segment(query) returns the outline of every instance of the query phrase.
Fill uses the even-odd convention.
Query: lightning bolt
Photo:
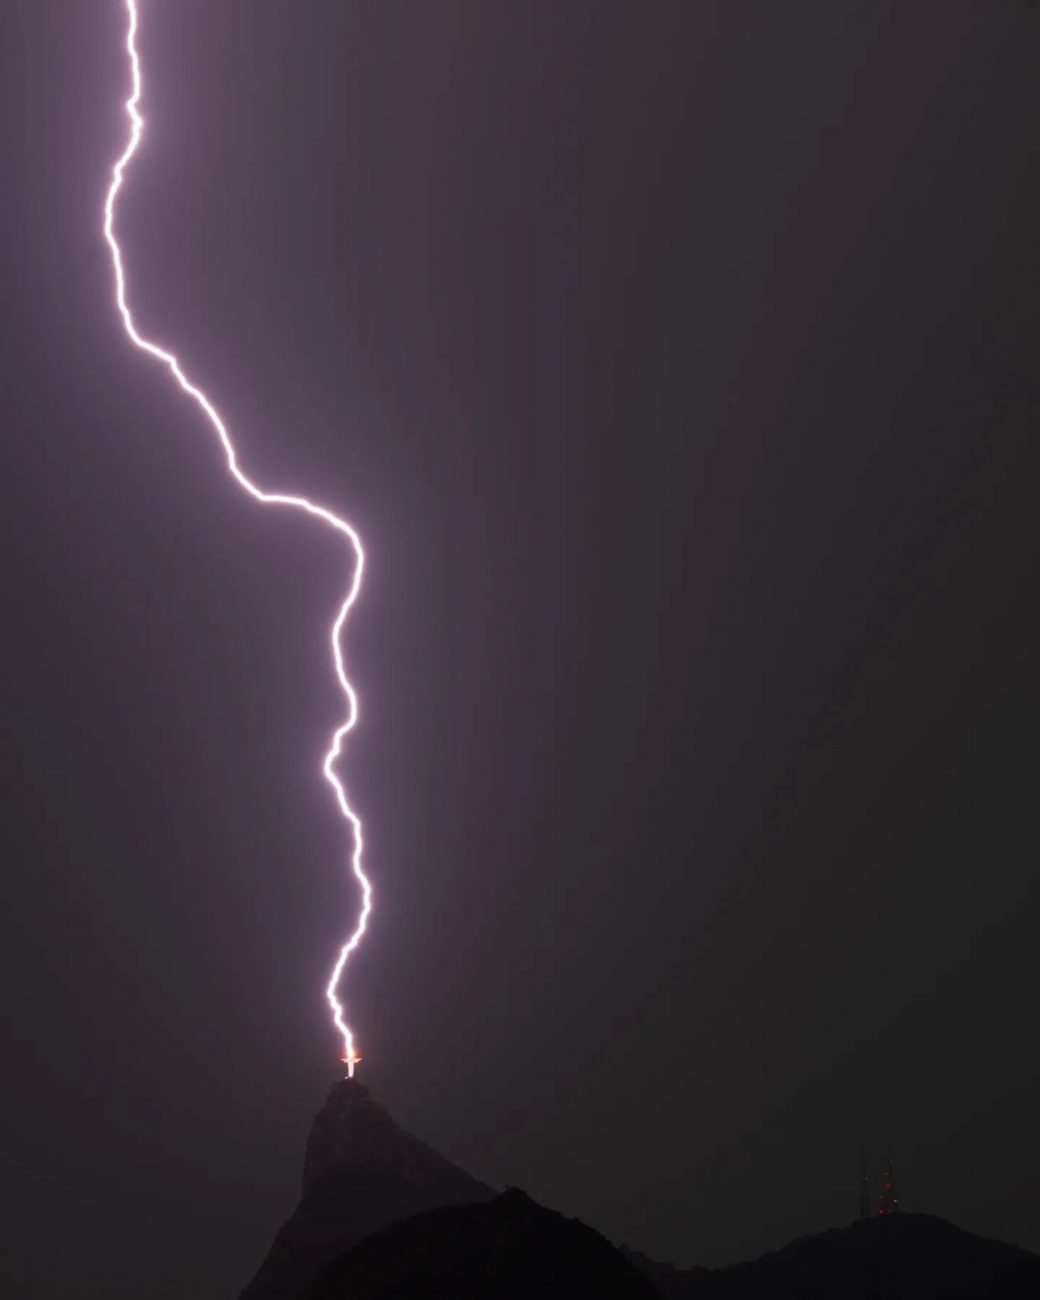
[[[342,1058],[351,1078],[359,1058],[338,992],[346,964],[363,939],[372,908],[372,886],[362,866],[363,845],[362,822],[350,803],[336,770],[346,737],[358,721],[358,699],[345,670],[341,633],[360,592],[365,560],[361,539],[354,528],[330,509],[307,498],[259,488],[241,469],[236,448],[222,416],[205,392],[188,378],[176,354],[140,333],[128,303],[123,254],[115,232],[115,211],[127,170],[141,144],[145,121],[139,109],[142,96],[142,70],[137,44],[139,17],[137,0],[124,0],[127,19],[125,50],[129,66],[131,93],[124,106],[130,127],[125,148],[113,165],[103,207],[103,234],[111,252],[116,306],[127,335],[134,346],[165,366],[182,390],[195,402],[216,435],[226,459],[227,468],[238,487],[262,505],[300,510],[340,535],[347,543],[352,573],[350,584],[329,631],[329,641],[336,678],[346,702],[346,718],[334,731],[320,770],[333,790],[340,811],[351,830],[350,870],[361,889],[361,906],[354,929],[340,949],[329,978],[325,992],[334,1023],[343,1040]]]

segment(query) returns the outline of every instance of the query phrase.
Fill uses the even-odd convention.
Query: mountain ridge
[[[676,1269],[630,1251],[623,1252],[654,1281],[665,1300],[877,1300],[981,1300],[1036,1300],[1040,1295],[1040,1257],[1016,1245],[976,1235],[935,1215],[903,1212],[863,1219],[803,1237],[752,1260],[730,1264],[716,1269]]]
[[[311,1126],[305,1150],[302,1197],[239,1300],[411,1300],[450,1294],[454,1300],[579,1300],[583,1296],[672,1300],[982,1300],[1036,1300],[1040,1295],[1040,1257],[1014,1245],[978,1236],[932,1215],[905,1213],[866,1219],[798,1239],[757,1259],[714,1269],[673,1267],[626,1248],[618,1249],[590,1227],[537,1204],[517,1188],[498,1194],[399,1126],[358,1081],[346,1079],[334,1084]]]

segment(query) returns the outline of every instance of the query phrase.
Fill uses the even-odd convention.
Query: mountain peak
[[[373,1100],[367,1088],[355,1079],[345,1078],[333,1084],[322,1107],[313,1121],[306,1147],[303,1178],[303,1194],[330,1173],[364,1159],[375,1150],[393,1144],[401,1133],[388,1114]]]
[[[254,1279],[242,1293],[242,1300],[296,1300],[323,1268],[367,1235],[399,1219],[445,1206],[490,1199],[494,1192],[396,1124],[357,1079],[342,1079],[333,1085],[312,1124],[305,1152],[302,1199],[279,1233]]]

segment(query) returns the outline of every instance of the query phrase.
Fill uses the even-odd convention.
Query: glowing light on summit
[[[351,1078],[360,1059],[352,1031],[344,1019],[344,1008],[338,994],[345,966],[365,935],[372,906],[372,886],[363,868],[363,837],[361,820],[352,807],[336,770],[346,736],[358,721],[358,699],[345,670],[341,634],[361,589],[366,554],[357,530],[327,507],[308,498],[260,488],[241,469],[235,444],[221,415],[206,393],[189,379],[176,354],[144,335],[138,327],[127,298],[127,281],[122,250],[116,234],[115,220],[117,203],[128,168],[140,148],[145,122],[140,110],[143,84],[141,59],[136,45],[139,23],[138,0],[124,0],[127,18],[125,51],[128,59],[131,93],[124,107],[130,124],[126,147],[112,166],[111,179],[104,199],[102,232],[112,254],[116,306],[127,334],[133,345],[163,365],[186,395],[194,401],[220,443],[229,473],[239,488],[262,505],[284,507],[305,513],[340,535],[347,545],[352,574],[348,588],[330,627],[329,640],[335,675],[346,703],[346,717],[334,730],[320,770],[333,790],[341,814],[349,826],[352,840],[348,866],[361,890],[361,906],[355,927],[340,949],[325,990],[335,1026],[343,1038],[342,1059]]]

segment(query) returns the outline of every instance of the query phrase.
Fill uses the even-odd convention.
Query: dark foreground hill
[[[657,1300],[658,1290],[605,1239],[586,1225],[539,1206],[521,1191],[511,1190],[489,1202],[441,1209],[395,1224],[371,1236],[337,1261],[307,1295],[307,1300],[485,1300],[579,1300],[585,1296],[599,1300]]]
[[[390,1223],[442,1206],[489,1199],[494,1192],[398,1126],[357,1081],[344,1079],[333,1086],[312,1127],[305,1154],[302,1200],[281,1229],[254,1279],[241,1294],[241,1300],[298,1300],[322,1270],[348,1248]]]

